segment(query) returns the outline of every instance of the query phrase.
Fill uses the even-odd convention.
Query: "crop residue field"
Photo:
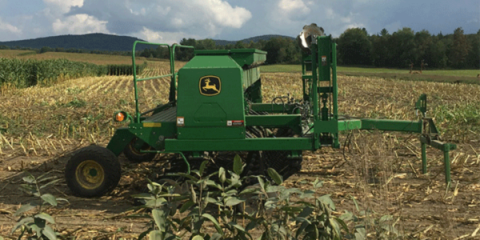
[[[371,77],[339,76],[339,103],[340,113],[355,117],[417,120],[413,105],[421,93],[428,94],[428,115],[434,118],[445,139],[458,145],[458,149],[451,152],[453,183],[448,189],[444,183],[443,156],[440,151],[429,148],[427,152],[429,159],[429,175],[421,175],[420,145],[418,135],[369,131],[354,131],[342,133],[340,149],[324,148],[314,153],[304,152],[303,170],[286,181],[286,186],[298,186],[303,179],[314,181],[317,177],[325,183],[319,190],[319,194],[331,194],[340,215],[342,210],[349,210],[360,216],[351,198],[358,200],[360,210],[365,212],[361,217],[377,220],[386,215],[392,215],[394,225],[405,237],[453,239],[479,236],[480,213],[480,113],[480,85],[439,83],[416,81],[402,81]],[[113,123],[112,116],[116,109],[134,113],[134,101],[132,77],[93,77],[70,80],[48,87],[35,87],[24,89],[3,89],[0,98],[0,128],[8,129],[0,137],[0,235],[7,236],[18,218],[13,215],[21,203],[26,203],[33,198],[18,190],[25,170],[37,176],[45,172],[63,178],[63,171],[66,161],[76,149],[91,144],[106,145],[118,124]],[[133,203],[131,195],[145,190],[145,177],[151,177],[156,167],[161,164],[161,157],[154,162],[138,164],[130,163],[122,155],[120,159],[124,172],[119,186],[113,193],[99,199],[80,199],[72,196],[63,180],[48,189],[51,194],[70,200],[68,204],[49,210],[56,221],[55,229],[61,233],[83,237],[97,236],[105,238],[134,237],[145,230],[145,221],[127,217]],[[275,97],[289,93],[298,99],[301,95],[301,75],[297,73],[265,73],[262,81],[264,102],[269,102]],[[165,102],[168,97],[169,80],[165,78],[140,83],[141,110],[146,110]],[[145,71],[149,74],[163,74],[167,69]],[[369,228],[372,235],[376,228]]]

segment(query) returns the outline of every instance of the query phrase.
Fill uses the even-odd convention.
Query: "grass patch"
[[[403,74],[409,74],[409,69],[399,69],[381,68],[359,67],[352,67],[338,66],[336,70],[340,73],[369,73],[367,74],[376,73]],[[475,77],[480,74],[480,70],[476,69],[468,69],[464,70],[424,70],[422,74],[425,75],[449,76],[470,77]],[[261,66],[261,72],[301,72],[301,65],[297,64],[277,64],[273,65],[269,65]]]
[[[480,82],[477,77],[480,72],[480,70],[473,69],[463,70],[426,70],[421,74],[409,74],[409,69],[398,69],[359,67],[346,67],[340,66],[336,69],[339,75],[354,76],[375,77],[404,80],[413,81],[449,82],[450,83],[480,84]],[[301,73],[301,65],[295,64],[287,65],[289,64],[276,64],[274,65],[266,65],[261,67],[262,72],[276,72]]]

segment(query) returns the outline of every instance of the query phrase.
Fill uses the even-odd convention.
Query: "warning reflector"
[[[227,122],[227,126],[244,126],[244,120],[228,120]]]

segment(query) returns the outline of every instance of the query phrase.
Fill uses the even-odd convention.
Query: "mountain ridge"
[[[132,46],[135,41],[144,41],[141,39],[129,36],[123,36],[100,33],[89,33],[91,34],[73,35],[71,34],[21,40],[0,42],[0,46],[6,46],[10,48],[27,48],[40,49],[44,47],[54,48],[71,49],[93,50],[114,52],[117,51],[132,51]],[[275,37],[282,37],[294,39],[293,37],[272,34],[270,35],[262,35],[239,40],[245,43],[256,42],[263,40],[267,41],[268,40]],[[217,45],[223,46],[229,44],[234,44],[239,41],[222,40],[218,39],[213,39]],[[137,50],[142,50],[148,47],[144,45],[137,48]]]

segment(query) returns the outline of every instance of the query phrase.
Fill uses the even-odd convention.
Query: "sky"
[[[276,34],[296,37],[305,25],[314,23],[324,28],[326,33],[336,38],[347,29],[357,27],[366,28],[369,34],[377,34],[384,28],[392,33],[404,27],[410,27],[416,32],[426,29],[433,34],[449,34],[459,27],[463,28],[466,33],[475,33],[480,30],[480,0],[309,0],[0,0],[0,41],[10,41],[69,34],[104,33],[135,37],[152,42],[169,43],[180,42],[181,38],[236,40],[267,34]]]

